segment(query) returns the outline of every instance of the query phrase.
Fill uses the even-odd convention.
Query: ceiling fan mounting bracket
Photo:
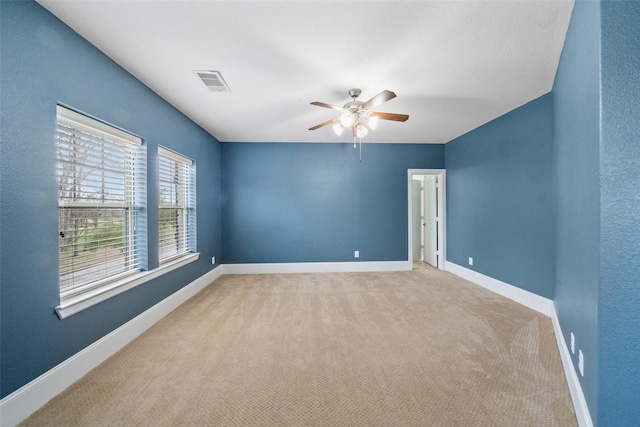
[[[350,90],[349,91],[348,93],[350,97],[352,97],[354,100],[361,95],[361,89],[357,88],[354,88]]]

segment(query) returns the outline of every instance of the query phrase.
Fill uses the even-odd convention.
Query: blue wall
[[[599,113],[600,86],[599,79],[600,35],[600,6],[598,2],[578,1],[575,5],[552,92],[554,97],[554,192],[556,204],[556,282],[555,305],[566,343],[570,342],[570,333],[574,332],[576,339],[576,353],[572,357],[577,372],[578,348],[585,354],[585,377],[579,377],[593,420],[597,414],[598,374],[598,312],[600,256],[600,202],[599,147],[600,142]]]
[[[603,0],[601,7],[601,90],[600,195],[601,211],[599,318],[599,359],[598,426],[640,425],[640,2],[634,1],[615,2]]]
[[[1,111],[2,117],[0,222],[1,246],[1,348],[0,352],[1,396],[5,396],[79,351],[211,269],[210,257],[221,254],[220,222],[220,144],[205,132],[75,33],[35,2],[11,2],[1,1]],[[157,206],[157,184],[152,177],[157,175],[157,144],[165,146],[197,160],[198,248],[202,254],[200,260],[63,320],[57,319],[53,308],[59,304],[58,275],[58,237],[56,163],[56,102],[66,104],[142,136],[148,149],[148,207]],[[148,209],[149,254],[154,254],[157,243],[157,211]],[[150,268],[157,266],[157,256],[149,260]]]
[[[443,145],[385,144],[364,144],[362,150],[362,162],[351,144],[222,144],[224,201],[223,206],[223,221],[224,263],[293,262],[323,262],[354,261],[354,250],[360,250],[360,261],[392,261],[408,259],[407,170],[411,168],[444,168]]]
[[[557,213],[557,248],[556,307],[566,342],[571,331],[575,333],[577,347],[585,353],[585,377],[579,377],[594,423],[599,426],[637,425],[640,415],[640,366],[638,356],[640,350],[640,223],[640,97],[640,3],[629,1],[578,2],[575,6],[553,91],[555,104],[555,158]]]
[[[446,144],[445,151],[447,174],[447,257],[449,261],[551,299],[554,293],[554,226],[552,190],[553,104],[551,94],[547,94]],[[474,266],[468,265],[468,257],[474,257]]]

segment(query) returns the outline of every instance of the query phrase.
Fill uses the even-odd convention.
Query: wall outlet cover
[[[574,332],[571,332],[570,337],[570,346],[572,354],[575,354],[575,337],[573,333]]]
[[[583,354],[581,350],[579,350],[578,368],[581,375],[582,376],[584,376],[584,359]]]
[[[470,257],[468,259],[469,266],[470,264],[472,267],[473,263],[473,259],[474,258]]]
[[[355,251],[354,252],[354,256],[355,258],[359,258],[359,251],[357,250]]]

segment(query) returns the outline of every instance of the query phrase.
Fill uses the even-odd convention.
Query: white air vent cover
[[[227,92],[231,91],[224,79],[221,75],[219,71],[210,71],[206,70],[204,71],[195,71],[196,73],[207,87],[212,91]]]

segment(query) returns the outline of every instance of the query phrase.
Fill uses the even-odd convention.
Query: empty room
[[[599,0],[491,1],[390,1],[0,0],[0,426],[223,426],[640,426],[640,6],[640,2]]]

